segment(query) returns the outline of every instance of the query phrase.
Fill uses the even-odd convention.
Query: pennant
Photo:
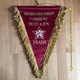
[[[35,76],[39,78],[41,78],[43,75],[45,71],[45,68],[48,62],[49,56],[50,56],[53,49],[58,36],[59,32],[61,28],[61,23],[62,25],[63,18],[66,12],[65,13],[66,7],[62,6],[17,6],[14,11],[15,13],[14,18],[18,24],[17,26],[22,40],[24,47],[25,45],[26,54],[28,55],[31,66]]]

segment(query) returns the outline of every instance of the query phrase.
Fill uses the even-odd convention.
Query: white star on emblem
[[[33,32],[35,35],[35,39],[40,39],[38,38],[43,39],[44,39],[44,34],[47,32],[45,30],[41,30],[40,26],[39,28],[38,26],[37,30],[33,31]]]

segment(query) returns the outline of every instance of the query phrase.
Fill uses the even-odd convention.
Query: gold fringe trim
[[[28,36],[26,33],[26,28],[25,30],[24,21],[23,23],[22,18],[20,14],[18,9],[16,8],[18,7],[15,7],[14,12],[14,18],[17,23],[18,30],[20,34],[21,38],[26,50],[26,54],[28,55],[30,63],[31,63],[32,71],[33,71],[35,76],[39,78],[43,78],[42,77],[45,71],[46,66],[48,62],[50,56],[54,47],[56,41],[60,31],[63,20],[63,18],[66,12],[66,7],[62,6],[58,14],[57,18],[55,22],[55,26],[52,32],[48,46],[45,54],[41,69],[39,69],[35,58],[33,50],[32,50]]]

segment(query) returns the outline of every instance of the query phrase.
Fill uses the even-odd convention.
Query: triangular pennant
[[[44,73],[46,64],[47,64],[48,60],[53,48],[58,36],[60,28],[61,28],[60,24],[62,24],[62,22],[65,12],[66,8],[62,6],[17,6],[15,9],[15,15],[14,17],[16,21],[18,24],[18,29],[20,33],[22,40],[28,55],[29,59],[29,61],[30,61],[33,68],[34,73],[36,77],[42,77],[43,73]]]

